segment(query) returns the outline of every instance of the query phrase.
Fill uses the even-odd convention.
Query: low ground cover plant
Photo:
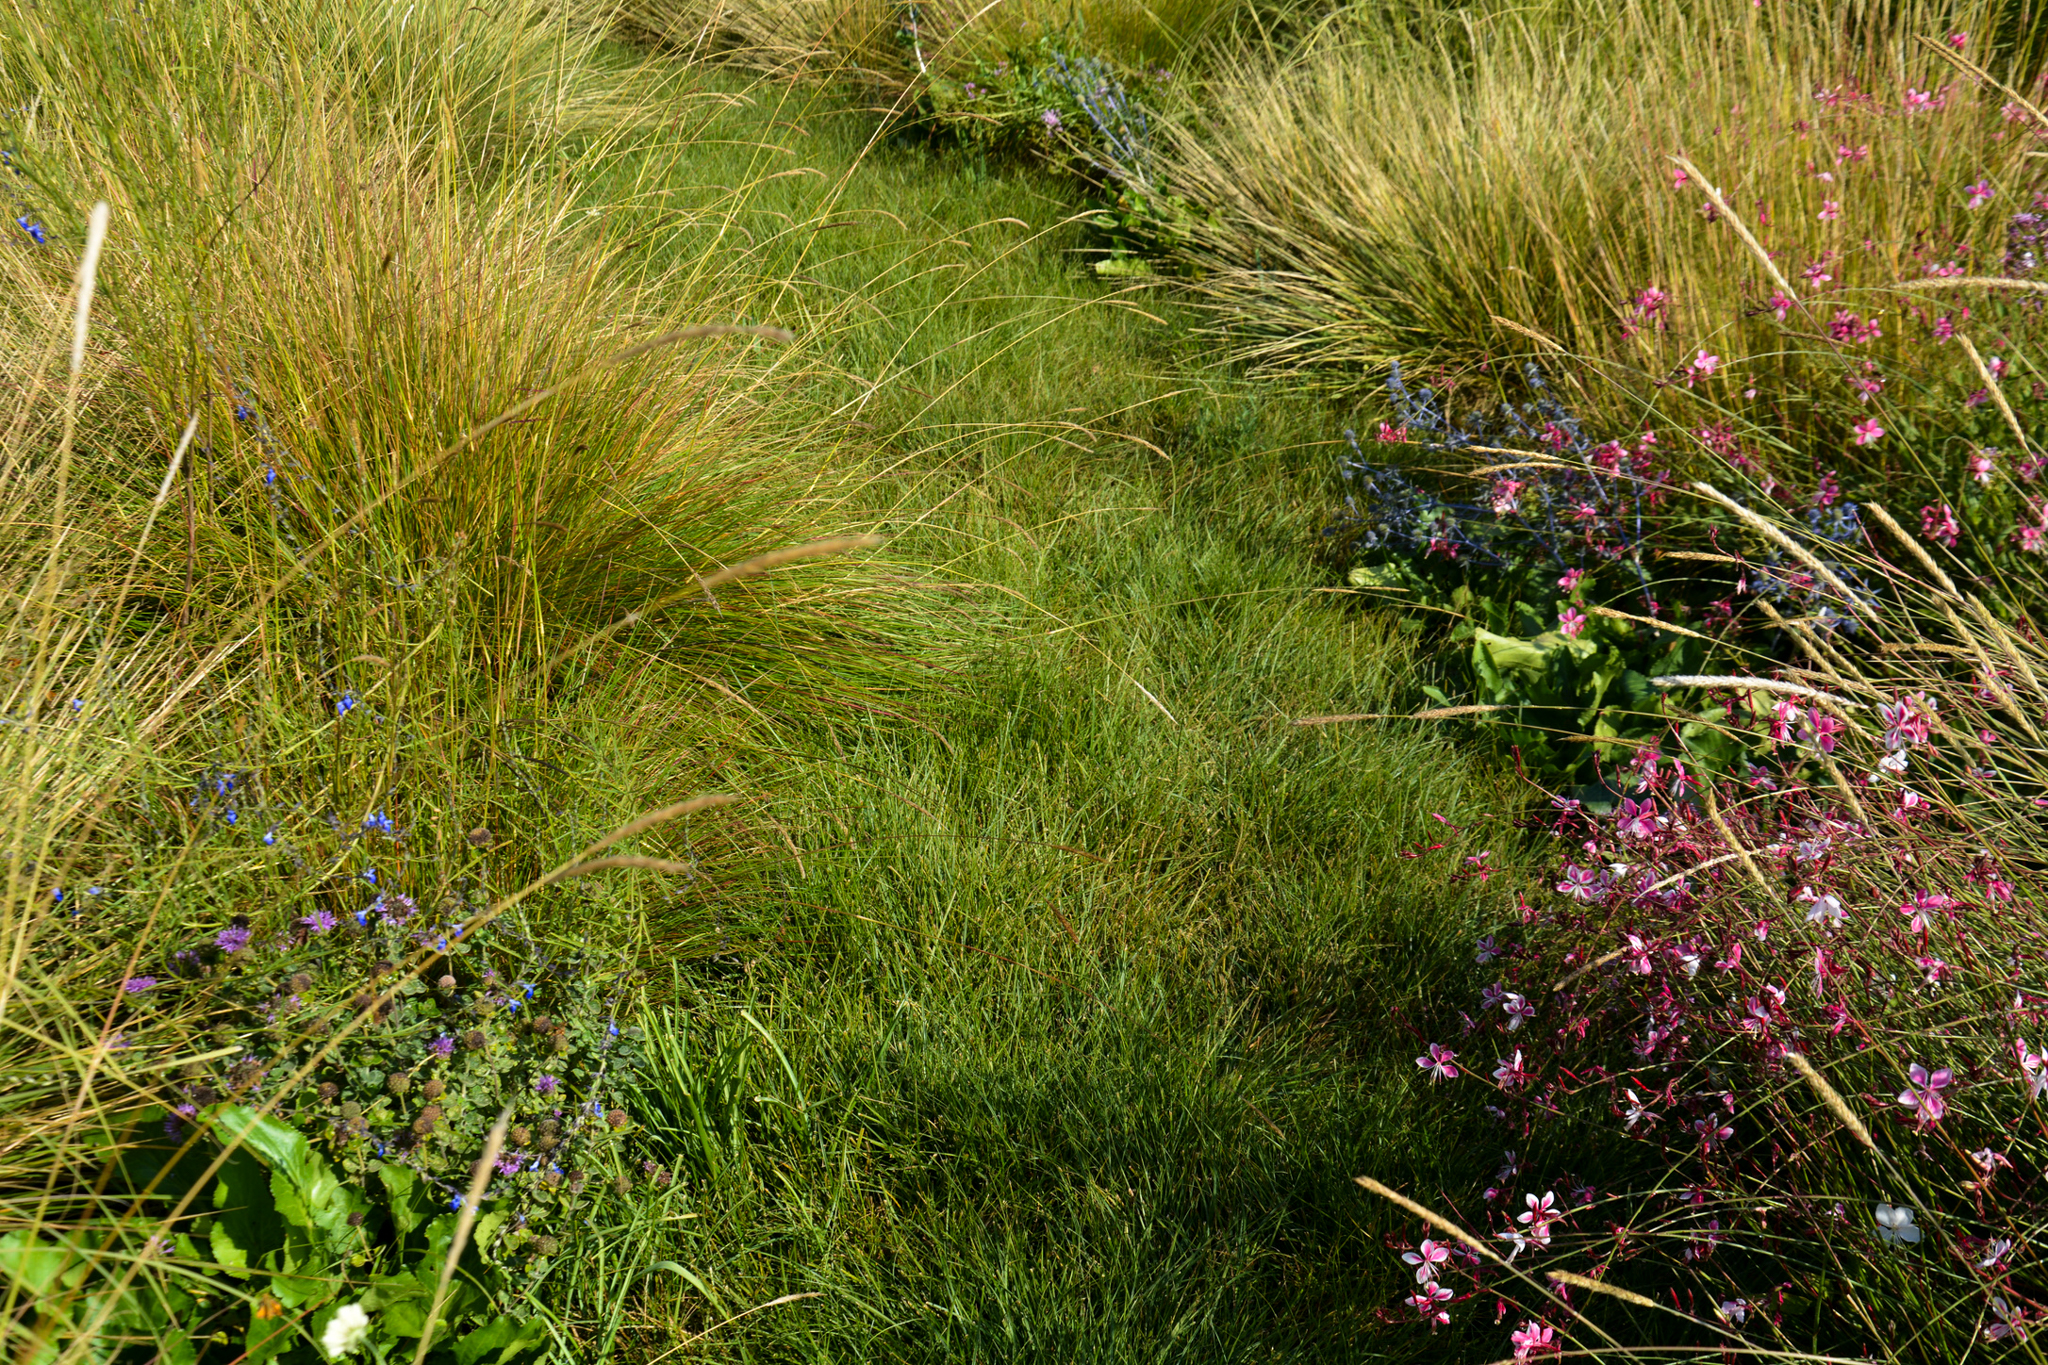
[[[1415,1061],[1432,1083],[1484,1087],[1508,1152],[1494,1182],[1429,1215],[1428,1238],[1402,1253],[1418,1278],[1407,1309],[1441,1329],[1467,1301],[1518,1359],[1615,1341],[1936,1360],[2025,1341],[2042,1309],[2026,1250],[2039,1229],[2036,1010],[2038,807],[2039,644],[1994,619],[1900,532],[1862,565],[1881,591],[1860,613],[1870,648],[1853,654],[1814,641],[1798,674],[1706,680],[1761,759],[1733,777],[1702,774],[1682,743],[1641,747],[1618,782],[1631,794],[1604,816],[1564,799],[1536,822],[1558,850],[1558,875],[1475,947],[1483,991]]]

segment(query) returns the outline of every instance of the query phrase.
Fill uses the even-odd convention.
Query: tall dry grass
[[[784,78],[841,81],[890,101],[914,95],[922,78],[961,79],[975,74],[976,63],[998,63],[1012,52],[1052,34],[1079,53],[1103,54],[1124,63],[1175,65],[1255,12],[1236,0],[1167,0],[1155,5],[1133,0],[938,0],[934,3],[900,3],[895,0],[623,0],[618,13],[626,33],[694,55],[714,56]]]
[[[1461,369],[1532,352],[1563,353],[1614,366],[1634,382],[1668,376],[1698,350],[1774,358],[1760,376],[1810,384],[1816,354],[1835,375],[1824,307],[1794,347],[1764,333],[1776,284],[1728,224],[1710,221],[1697,178],[1675,189],[1673,155],[1689,157],[1809,298],[1801,269],[1829,256],[1835,304],[1873,311],[1863,292],[1958,258],[1994,274],[2005,247],[2005,221],[2041,178],[2026,122],[2011,122],[2011,94],[1975,80],[1920,39],[1967,35],[1961,54],[2030,89],[2040,63],[2039,16],[2028,3],[1882,4],[1834,0],[1814,6],[1627,3],[1596,15],[1569,6],[1353,7],[1333,17],[1298,48],[1240,47],[1163,137],[1150,188],[1185,195],[1198,212],[1167,225],[1189,237],[1183,254],[1235,358],[1347,388],[1379,383],[1391,361]],[[1918,335],[1893,304],[1888,339],[1870,354],[1889,362]],[[1963,188],[1984,178],[1999,190],[1992,209],[1971,213]],[[1639,314],[1635,301],[1652,288],[1668,298],[1660,315]],[[1937,91],[1938,109],[1908,110],[1909,91]],[[1838,163],[1837,147],[1867,150]]]

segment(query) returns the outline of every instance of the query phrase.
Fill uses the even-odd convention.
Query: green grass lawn
[[[772,274],[805,274],[821,300],[859,291],[879,305],[838,315],[831,357],[856,377],[896,376],[860,413],[899,458],[869,490],[896,562],[958,594],[951,635],[928,642],[947,666],[892,717],[827,729],[790,723],[759,774],[793,846],[769,889],[678,914],[661,929],[682,955],[668,1003],[681,1022],[662,1108],[694,1166],[699,1217],[648,1307],[645,1355],[785,1294],[816,1294],[721,1326],[698,1349],[736,1359],[1333,1359],[1408,1352],[1425,1339],[1375,1328],[1372,1311],[1397,1296],[1398,1263],[1373,1244],[1382,1216],[1351,1176],[1426,1177],[1484,1160],[1445,1140],[1463,1121],[1430,1111],[1401,1019],[1436,1020],[1477,934],[1509,918],[1505,892],[1448,878],[1484,838],[1446,831],[1513,798],[1485,761],[1434,729],[1290,726],[1298,716],[1393,709],[1411,698],[1416,662],[1404,623],[1338,591],[1316,556],[1336,414],[1260,396],[1186,354],[1171,304],[1105,290],[1080,269],[1059,186],[984,170],[917,146],[864,148],[859,119],[732,109],[732,145],[773,136],[820,176],[791,176],[752,201],[753,252]]]

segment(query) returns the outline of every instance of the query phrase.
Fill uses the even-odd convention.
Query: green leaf
[[[452,1348],[457,1365],[506,1365],[520,1355],[539,1345],[546,1337],[544,1325],[539,1319],[518,1320],[501,1315],[458,1339]]]
[[[387,1194],[393,1222],[400,1234],[410,1234],[420,1226],[423,1214],[418,1197],[418,1174],[405,1166],[384,1165],[376,1173]]]

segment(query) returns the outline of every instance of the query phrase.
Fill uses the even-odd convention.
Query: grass
[[[1618,428],[1640,422],[1645,392],[1678,377],[1700,351],[1729,357],[1761,399],[1746,400],[1733,387],[1685,411],[1688,423],[1779,423],[1810,444],[1840,441],[1843,348],[1827,339],[1834,308],[1885,317],[1885,337],[1853,352],[1922,383],[1946,361],[1889,286],[1955,260],[1995,274],[2006,247],[2004,220],[2038,187],[2008,89],[1981,83],[1933,50],[1962,33],[1967,57],[2013,89],[2032,89],[2040,62],[2038,18],[2026,4],[1882,7],[1846,3],[1818,7],[1626,6],[1594,23],[1565,6],[1482,7],[1465,13],[1399,5],[1345,10],[1300,44],[1248,43],[1222,63],[1163,135],[1153,164],[1124,168],[1139,181],[1190,204],[1160,228],[1213,311],[1209,326],[1235,358],[1352,393],[1377,385],[1394,362],[1489,389],[1508,362],[1533,354],[1577,377],[1598,370],[1581,400]],[[1782,291],[1737,234],[1705,217],[1704,180],[1775,255],[1789,288]],[[1786,292],[1807,302],[1788,335],[1767,300]],[[1971,214],[1963,188],[1982,179],[1999,188],[1993,209]],[[1908,91],[1941,90],[1943,107],[1916,113],[1904,107]],[[1676,188],[1674,155],[1690,158],[1692,177]],[[1824,285],[1803,274],[1815,261],[1833,273]],[[1652,289],[1666,300],[1653,314],[1639,302]],[[1817,104],[1818,89],[1847,97]]]
[[[10,1104],[2,1234],[12,1348],[37,1361],[97,1359],[95,1275],[133,1276],[160,1248],[116,1224],[55,1298],[32,1249],[64,1220],[135,1218],[93,1192],[107,1143],[191,1095],[224,1024],[120,983],[175,970],[170,953],[244,914],[261,934],[360,909],[374,888],[412,893],[443,922],[522,889],[644,808],[715,785],[745,800],[629,846],[691,867],[543,891],[509,924],[542,959],[590,945],[634,947],[673,974],[651,990],[646,1149],[692,1179],[521,1283],[564,1358],[697,1347],[738,1356],[1351,1353],[1395,1276],[1368,1247],[1380,1215],[1347,1184],[1355,1163],[1426,1172],[1465,1158],[1411,1095],[1413,1069],[1387,1012],[1428,1009],[1501,898],[1452,874],[1470,843],[1442,831],[1508,799],[1495,775],[1440,734],[1289,727],[1300,714],[1394,706],[1415,673],[1409,634],[1337,593],[1306,546],[1325,520],[1329,415],[1198,373],[1174,346],[1171,308],[1087,282],[1060,197],[1029,177],[878,146],[858,116],[686,67],[648,68],[561,31],[528,49],[470,48],[453,7],[399,42],[366,10],[338,38],[319,9],[264,31],[202,9],[140,31],[19,14],[11,79],[32,97],[20,154],[53,244],[7,254],[21,419],[10,438],[9,839],[10,1066],[34,1080]],[[92,193],[116,205],[81,405],[52,368],[77,233],[62,210]],[[884,557],[701,589],[721,565],[850,529],[890,536]],[[169,1258],[207,1309],[264,1323],[296,1280],[242,1280],[198,1250]],[[798,339],[606,359],[641,337],[700,320],[790,327]],[[339,953],[285,989],[340,1008],[363,988]],[[472,433],[539,387],[562,389],[527,422]],[[229,954],[197,970],[223,989],[262,970]],[[174,1333],[194,1326],[119,1308],[120,1331]],[[258,154],[333,192],[283,194]],[[203,90],[175,76],[210,48],[224,57]],[[63,496],[53,486],[70,427],[82,431]]]
[[[794,847],[769,884],[745,900],[691,903],[655,931],[706,968],[677,977],[674,1006],[688,1023],[657,1089],[666,1124],[691,1147],[703,1218],[690,1225],[679,1274],[642,1314],[636,1338],[650,1356],[770,1299],[814,1293],[715,1330],[700,1347],[715,1354],[922,1359],[1024,1355],[1238,1357],[1293,1340],[1283,1358],[1325,1358],[1359,1349],[1393,1277],[1365,1251],[1380,1214],[1347,1183],[1362,1160],[1384,1171],[1435,1171],[1438,1117],[1414,1111],[1407,1036],[1383,1028],[1389,1008],[1428,1012],[1499,904],[1477,884],[1450,885],[1456,851],[1404,858],[1471,814],[1512,798],[1442,734],[1300,729],[1297,716],[1396,707],[1415,674],[1406,631],[1328,589],[1329,573],[1304,552],[1327,517],[1328,414],[1193,373],[1156,316],[1177,306],[1104,293],[1075,269],[1078,235],[1037,182],[890,147],[864,153],[862,125],[789,107],[729,111],[827,174],[787,178],[753,201],[748,262],[804,281],[795,299],[871,298],[836,334],[834,357],[851,375],[898,377],[874,396],[856,384],[845,401],[901,459],[869,491],[893,552],[959,593],[949,668],[905,721],[784,730],[785,749],[761,774]]]

